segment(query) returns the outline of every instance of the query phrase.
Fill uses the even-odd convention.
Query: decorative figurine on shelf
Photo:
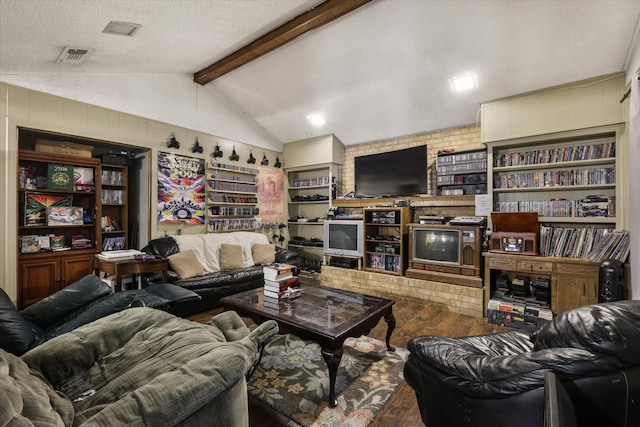
[[[193,154],[194,153],[203,153],[203,147],[199,144],[198,137],[195,138],[195,143],[191,150]]]
[[[274,167],[279,168],[283,165],[282,164],[280,161],[278,156],[277,155],[276,160],[274,164]]]
[[[254,164],[256,163],[256,159],[253,155],[251,151],[250,150],[250,155],[247,161],[248,164]]]
[[[223,153],[220,148],[218,143],[216,143],[216,144],[213,154],[212,152],[212,156],[215,160],[216,159],[219,157],[223,157]]]
[[[264,166],[268,166],[269,162],[269,160],[267,158],[265,153],[263,153],[263,158],[261,162],[261,165]]]
[[[179,149],[180,147],[180,143],[176,139],[173,132],[172,131],[171,136],[168,144],[168,148],[174,148]]]

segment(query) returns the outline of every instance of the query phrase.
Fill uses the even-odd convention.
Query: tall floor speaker
[[[599,273],[599,295],[598,302],[608,302],[621,300],[626,298],[625,272],[624,265],[622,262],[615,260],[605,260],[600,264]]]

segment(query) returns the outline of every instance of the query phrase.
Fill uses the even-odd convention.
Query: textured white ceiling
[[[640,1],[605,0],[599,1],[501,1],[375,0],[361,8],[272,52],[209,84],[210,90],[195,91],[201,96],[221,96],[235,105],[239,113],[283,143],[332,132],[347,145],[477,122],[480,102],[601,75],[626,70],[638,49]],[[0,77],[29,80],[44,76],[60,85],[58,93],[73,92],[74,77],[90,91],[89,81],[120,74],[118,81],[138,82],[146,76],[151,84],[137,97],[157,101],[153,91],[163,91],[163,84],[153,85],[154,75],[162,80],[171,75],[192,81],[192,74],[323,1],[281,0],[90,0],[0,0]],[[95,52],[80,67],[54,63],[64,46],[95,48]],[[448,81],[451,75],[472,71],[478,74],[479,88],[472,93],[452,94]],[[143,24],[133,38],[102,34],[103,29],[111,19]],[[312,128],[304,118],[310,113],[324,113],[328,123],[322,128]],[[140,116],[163,119],[165,112],[156,113],[139,99]],[[92,103],[111,105],[104,94],[93,98]]]

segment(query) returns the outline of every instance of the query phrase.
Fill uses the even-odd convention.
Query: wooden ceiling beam
[[[371,1],[372,0],[328,0],[315,8],[295,18],[279,27],[260,37],[246,46],[194,74],[194,82],[204,85],[225,74],[230,72],[255,59],[280,47],[307,32],[320,27],[350,12]]]

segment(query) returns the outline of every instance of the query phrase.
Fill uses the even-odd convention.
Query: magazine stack
[[[294,265],[281,263],[277,263],[263,267],[264,279],[264,303],[266,307],[277,309],[279,306],[279,300],[283,298],[290,298],[299,294],[300,290],[298,288],[298,277],[294,275],[296,267]]]

